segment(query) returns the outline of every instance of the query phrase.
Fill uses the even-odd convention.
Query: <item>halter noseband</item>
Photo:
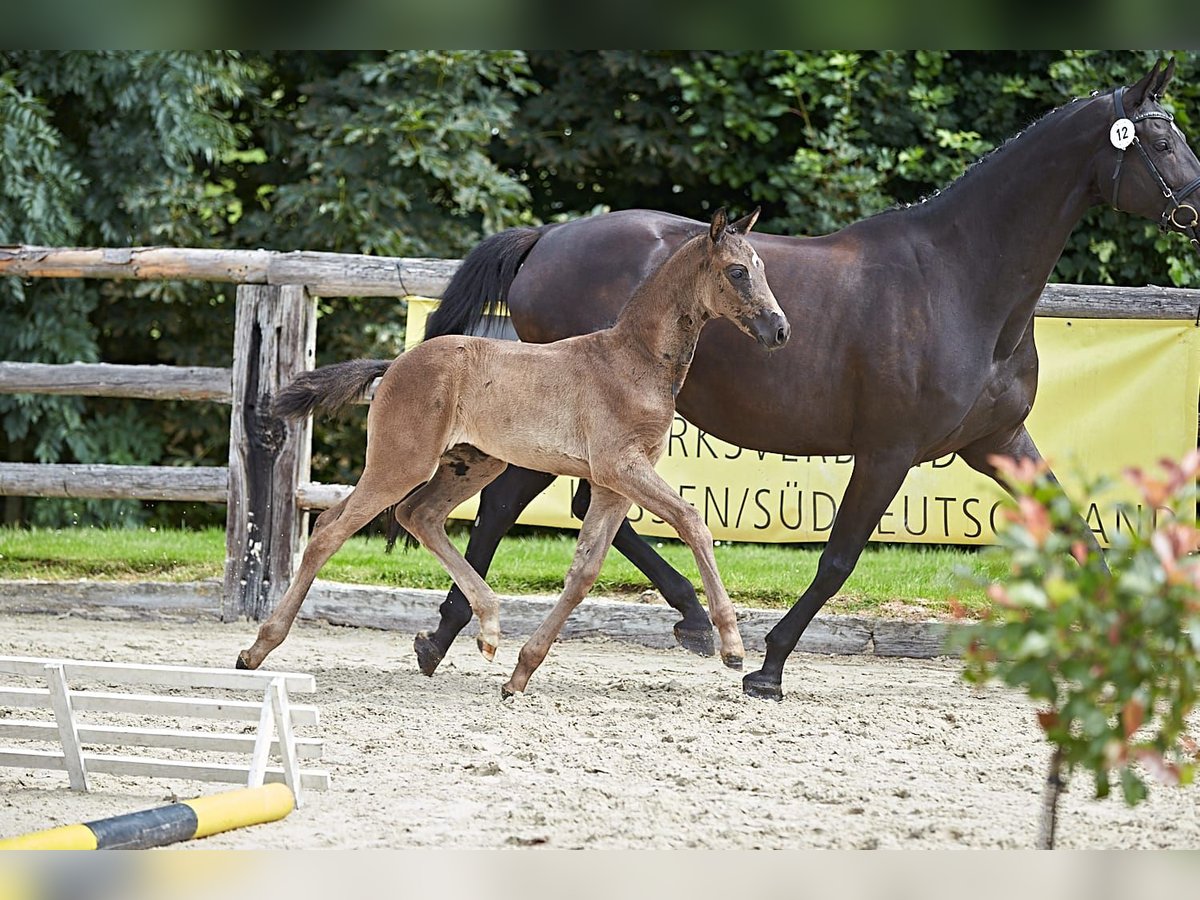
[[[1160,220],[1160,227],[1165,229],[1168,222],[1181,230],[1192,229],[1191,242],[1199,248],[1200,243],[1195,236],[1195,227],[1200,221],[1200,213],[1193,204],[1182,202],[1200,187],[1200,176],[1194,179],[1177,192],[1170,188],[1137,136],[1135,128],[1131,144],[1136,147],[1144,163],[1157,182],[1165,199],[1169,201],[1169,205],[1165,207]],[[1125,150],[1118,147],[1117,163],[1113,178],[1112,206],[1116,209]],[[1135,124],[1146,119],[1157,118],[1173,123],[1173,115],[1161,110],[1151,109],[1138,114],[1129,120]],[[1113,94],[1116,119],[1127,119],[1122,97],[1127,88],[1121,86]],[[1180,221],[1179,214],[1184,210],[1191,221]]]

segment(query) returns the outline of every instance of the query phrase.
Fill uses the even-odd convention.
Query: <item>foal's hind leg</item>
[[[563,591],[558,602],[520,651],[517,664],[511,677],[501,690],[502,696],[507,697],[524,690],[530,677],[544,659],[570,614],[584,598],[596,580],[614,535],[630,508],[629,500],[615,492],[596,486],[593,490],[592,499],[581,528],[575,554],[565,580]]]
[[[478,515],[471,528],[465,559],[482,578],[486,576],[499,543],[527,505],[551,483],[554,476],[511,465],[481,492]],[[471,620],[472,610],[465,595],[456,582],[439,608],[439,623],[432,633],[420,632],[415,643],[419,666],[424,674],[431,675],[459,633]]]
[[[253,645],[239,654],[236,664],[238,668],[257,669],[270,652],[284,640],[318,572],[333,554],[354,534],[390,505],[422,482],[424,477],[405,477],[394,469],[385,469],[380,475],[368,465],[358,484],[346,499],[319,517],[295,577],[274,611],[261,625]]]
[[[469,600],[472,608],[480,620],[480,633],[477,644],[482,654],[489,660],[493,658],[499,641],[498,600],[491,589],[450,542],[445,530],[445,522],[449,514],[461,503],[478,492],[502,473],[508,464],[467,445],[456,445],[443,456],[439,469],[429,482],[396,507],[396,519],[439,560]],[[444,653],[425,632],[420,632],[413,642],[422,674],[432,675]]]

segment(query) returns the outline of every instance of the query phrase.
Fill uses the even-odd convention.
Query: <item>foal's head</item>
[[[769,350],[780,348],[788,341],[790,326],[767,282],[762,261],[746,237],[759,215],[758,209],[730,225],[725,211],[722,207],[713,215],[707,243],[708,277],[701,280],[702,301],[708,313],[715,317],[727,318]]]

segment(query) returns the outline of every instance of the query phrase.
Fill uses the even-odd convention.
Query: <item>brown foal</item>
[[[711,534],[700,515],[654,471],[667,444],[676,396],[685,379],[702,326],[709,318],[726,317],[770,351],[784,345],[791,330],[764,276],[762,262],[745,237],[759,211],[729,225],[723,208],[713,216],[709,230],[685,242],[643,283],[610,329],[547,344],[532,344],[452,335],[424,342],[391,362],[356,361],[327,366],[301,375],[278,394],[276,414],[294,417],[309,414],[316,406],[338,406],[356,399],[378,374],[384,375],[369,410],[365,472],[349,496],[319,516],[295,579],[248,649],[239,654],[238,667],[255,668],[283,641],[319,569],[347,539],[392,504],[399,523],[436,556],[468,598],[480,622],[478,645],[485,658],[493,659],[500,636],[497,596],[449,541],[444,524],[450,511],[496,478],[510,464],[590,480],[593,492],[560,600],[520,651],[518,663],[502,693],[522,692],[570,614],[592,587],[616,531],[633,502],[669,524],[694,553],[727,666],[740,669],[744,652],[733,609],[716,567]]]

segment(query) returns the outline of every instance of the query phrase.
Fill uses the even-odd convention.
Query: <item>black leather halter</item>
[[[1200,187],[1200,176],[1194,179],[1177,192],[1170,188],[1137,136],[1136,123],[1147,119],[1158,118],[1173,124],[1174,119],[1172,115],[1160,109],[1151,109],[1138,114],[1130,119],[1135,125],[1135,130],[1131,145],[1136,147],[1149,172],[1153,175],[1168,203],[1165,207],[1160,220],[1160,227],[1165,229],[1168,223],[1179,229],[1188,231],[1192,243],[1200,248],[1195,229],[1200,220],[1200,214],[1193,204],[1182,202]],[[1116,209],[1125,150],[1118,149],[1117,163],[1113,178],[1112,205]],[[1127,118],[1122,98],[1126,88],[1121,86],[1113,94],[1116,120]]]

